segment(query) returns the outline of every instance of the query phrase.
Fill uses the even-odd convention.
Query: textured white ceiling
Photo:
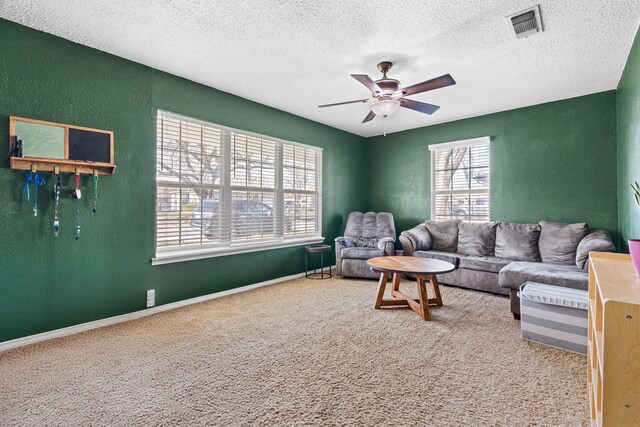
[[[388,76],[399,79],[404,87],[448,72],[457,80],[457,85],[410,97],[443,106],[432,116],[401,108],[385,122],[388,133],[603,91],[616,88],[640,20],[640,0],[539,0],[545,32],[519,41],[511,37],[505,17],[536,4],[534,0],[349,0],[260,0],[254,1],[210,0],[0,0],[0,17],[72,40],[236,95],[363,136],[379,135],[383,129],[381,117],[361,125],[369,109],[364,103],[320,109],[316,105],[365,98],[370,92],[348,74],[363,73],[379,79],[376,63],[386,59],[396,63]]]

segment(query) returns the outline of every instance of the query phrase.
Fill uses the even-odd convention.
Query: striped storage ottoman
[[[521,335],[524,339],[583,354],[587,354],[587,332],[588,292],[580,290],[549,285],[532,282],[527,282],[520,286],[521,328]]]

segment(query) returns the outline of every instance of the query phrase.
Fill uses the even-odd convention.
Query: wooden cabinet
[[[629,256],[624,254],[593,252],[590,256],[589,279],[588,342],[588,384],[592,426],[625,426],[640,425],[640,280],[636,275]]]

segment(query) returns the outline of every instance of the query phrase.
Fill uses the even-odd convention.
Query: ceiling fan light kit
[[[398,99],[382,99],[373,102],[371,106],[371,110],[378,116],[386,117],[392,114],[397,110],[401,103]]]
[[[376,116],[380,116],[386,118],[394,113],[401,106],[412,110],[426,114],[432,114],[440,108],[439,106],[404,98],[406,96],[429,91],[456,84],[456,83],[449,73],[423,82],[399,89],[400,85],[400,81],[387,77],[387,73],[393,65],[392,62],[384,61],[378,64],[377,68],[383,74],[382,78],[374,81],[368,75],[360,74],[352,74],[351,76],[367,87],[371,92],[371,98],[330,104],[320,105],[319,108],[357,103],[369,102],[371,110],[362,123],[370,121]]]

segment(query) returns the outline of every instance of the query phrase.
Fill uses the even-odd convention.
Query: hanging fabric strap
[[[75,192],[76,202],[76,227],[74,239],[79,241],[81,228],[80,221],[80,200],[81,194],[79,189],[80,179],[80,173],[76,170],[75,180],[76,186]]]
[[[58,212],[61,188],[61,179],[60,174],[56,175],[57,180],[54,189],[54,196],[55,200],[54,211],[54,215],[53,232],[56,237],[59,235],[59,216]]]
[[[23,188],[22,194],[22,198],[23,202],[30,203],[31,201],[30,195],[29,184],[33,182],[33,174],[32,172],[28,172],[26,176],[25,182]]]
[[[74,238],[75,240],[79,240],[80,236],[81,225],[80,224],[80,208],[79,199],[77,199],[76,202],[76,228]]]
[[[25,182],[23,189],[22,198],[24,202],[30,203],[31,201],[30,184],[33,184],[34,188],[33,199],[33,208],[34,216],[37,216],[38,203],[37,194],[38,187],[42,186],[46,183],[44,179],[39,172],[29,172],[26,177]]]
[[[38,210],[38,186],[42,186],[46,183],[45,182],[44,178],[41,176],[39,172],[35,172],[34,183],[34,205],[33,209],[34,213],[34,216],[37,216]]]
[[[93,182],[94,198],[92,202],[93,206],[93,213],[97,213],[97,208],[98,188],[98,174],[94,172],[93,178]]]

